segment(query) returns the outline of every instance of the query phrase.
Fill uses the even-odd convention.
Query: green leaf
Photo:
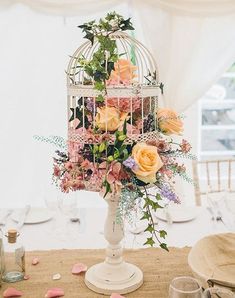
[[[161,230],[159,231],[160,237],[165,239],[166,235],[167,237],[167,232],[165,230]]]
[[[104,98],[101,94],[96,97],[96,102],[103,102],[104,100]]]
[[[150,215],[146,210],[145,212],[144,210],[143,215],[140,219],[141,220],[148,220],[152,217]]]
[[[110,157],[109,155],[107,159],[110,163],[111,162],[115,159],[114,158],[111,154]]]
[[[150,238],[147,238],[146,243],[145,241],[144,245],[150,245],[152,248],[153,246],[155,243],[155,242],[152,237],[148,237]]]
[[[127,137],[124,133],[123,135],[119,135],[118,138],[119,141],[124,141]]]
[[[117,159],[120,155],[119,150],[116,148],[114,148],[115,152],[114,153],[114,157],[113,155],[114,159]]]
[[[151,225],[153,224],[148,224],[148,226],[145,230],[145,232],[150,232],[152,234],[154,231],[155,230],[153,226]]]
[[[102,91],[105,89],[105,84],[104,86],[103,82],[95,82],[94,88],[97,90]]]
[[[166,243],[161,243],[160,246],[161,248],[169,252],[169,250]]]
[[[156,200],[160,201],[161,200],[162,200],[161,196],[158,192],[156,195]]]
[[[104,142],[100,144],[99,147],[99,152],[102,153],[106,148],[106,142],[105,144]]]

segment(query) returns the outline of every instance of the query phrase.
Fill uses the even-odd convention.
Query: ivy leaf
[[[91,41],[91,42],[93,46],[94,40],[94,34],[88,31],[86,31],[86,35],[83,37]]]
[[[113,191],[111,191],[111,187],[110,184],[106,181],[108,180],[105,180],[104,185],[106,187],[106,191],[104,197],[105,198],[108,193],[111,192]]]
[[[161,243],[160,246],[161,248],[169,252],[169,250],[166,243]]]
[[[145,232],[150,232],[152,234],[153,233],[155,229],[154,228],[150,223],[147,228],[146,227]]]
[[[75,112],[74,114],[75,110],[74,108],[70,108],[70,109],[72,113],[71,118],[70,116],[69,122],[73,121],[75,118]]]
[[[96,97],[96,102],[103,102],[104,100],[104,98],[101,94]]]
[[[143,244],[146,245],[150,245],[152,248],[153,246],[155,243],[155,242],[152,237],[146,239],[148,240]]]
[[[159,231],[160,237],[165,239],[166,235],[167,237],[167,232],[165,230],[161,230]]]
[[[115,70],[114,63],[115,62],[110,62],[110,60],[107,64],[107,71],[109,75],[111,74],[112,70]]]
[[[99,82],[95,82],[94,88],[99,91],[103,91],[105,88],[105,87],[103,83],[104,82],[97,81]]]
[[[149,220],[151,218],[150,214],[148,212],[144,211],[143,213],[144,213],[142,217],[141,216],[140,220],[146,220],[144,219]]]
[[[156,195],[156,200],[160,201],[161,200],[162,200],[161,196],[158,192]]]

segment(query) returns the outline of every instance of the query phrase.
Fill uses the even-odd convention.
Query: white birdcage
[[[88,144],[92,145],[99,144],[102,140],[106,139],[111,146],[114,142],[115,130],[110,131],[107,126],[100,130],[96,131],[97,123],[97,109],[105,106],[113,107],[119,111],[125,109],[127,124],[127,136],[125,143],[130,145],[134,143],[157,139],[158,135],[157,129],[156,112],[158,104],[159,84],[158,70],[155,60],[147,48],[141,43],[123,31],[118,31],[110,34],[111,39],[116,41],[119,59],[115,64],[115,69],[111,73],[110,79],[107,81],[106,94],[104,91],[100,92],[94,88],[94,78],[89,76],[80,64],[80,58],[88,61],[92,59],[95,52],[99,46],[99,42],[95,40],[93,44],[89,41],[80,46],[71,57],[67,70],[68,114],[68,141],[70,158],[76,160],[76,155],[80,148]],[[79,124],[73,117],[71,122],[71,116],[79,112],[80,118]],[[97,101],[97,97],[101,94],[105,99],[104,103]],[[93,186],[85,187],[90,190],[98,190]],[[128,78],[128,80],[123,80],[123,72]],[[107,63],[109,53],[107,52],[106,62]]]

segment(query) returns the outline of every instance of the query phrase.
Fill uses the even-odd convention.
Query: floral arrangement
[[[152,98],[146,97],[142,98],[137,95],[131,98],[127,97],[109,97],[107,87],[118,87],[135,86],[137,77],[137,67],[131,60],[125,59],[118,53],[116,42],[111,35],[116,31],[134,30],[130,19],[125,20],[122,16],[115,13],[111,13],[97,23],[93,21],[80,26],[85,33],[85,38],[91,41],[98,40],[99,46],[89,61],[80,56],[77,62],[77,68],[85,72],[84,83],[91,86],[98,92],[97,97],[78,97],[76,108],[71,108],[70,126],[74,133],[83,136],[85,142],[68,141],[68,153],[57,151],[57,156],[54,160],[54,166],[53,179],[63,192],[67,192],[87,189],[92,185],[104,198],[109,199],[110,195],[115,194],[120,196],[119,211],[122,216],[134,209],[140,197],[145,204],[139,204],[143,214],[142,219],[149,221],[146,230],[149,234],[145,244],[152,246],[157,243],[164,249],[168,249],[164,240],[167,233],[162,230],[157,230],[151,213],[164,206],[160,203],[166,200],[179,203],[179,199],[174,191],[174,178],[177,174],[189,181],[184,164],[179,164],[175,158],[179,157],[194,158],[190,153],[191,145],[184,139],[178,143],[173,140],[172,135],[181,135],[183,131],[183,123],[181,118],[174,110],[163,108],[155,108],[151,103]],[[133,135],[139,135],[152,132],[157,132],[157,137],[148,138],[147,142],[126,142]],[[156,81],[156,73],[147,73],[145,77],[146,85],[157,87],[163,91],[163,84]],[[74,82],[72,76],[68,74],[71,79],[71,83],[78,85],[82,82]],[[154,186],[154,195],[149,186]]]

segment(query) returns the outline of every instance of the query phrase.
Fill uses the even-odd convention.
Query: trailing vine
[[[79,64],[84,70],[88,76],[94,80],[94,89],[100,92],[96,99],[97,102],[103,102],[106,94],[107,94],[106,84],[106,80],[108,80],[112,71],[114,68],[114,64],[119,58],[116,41],[111,38],[111,34],[118,31],[134,30],[130,18],[125,19],[120,15],[115,12],[107,14],[107,15],[104,19],[100,19],[98,23],[94,21],[89,22],[79,26],[85,34],[84,38],[89,40],[93,44],[96,38],[99,44],[98,49],[94,53],[92,57],[89,61],[83,58],[79,58]]]

